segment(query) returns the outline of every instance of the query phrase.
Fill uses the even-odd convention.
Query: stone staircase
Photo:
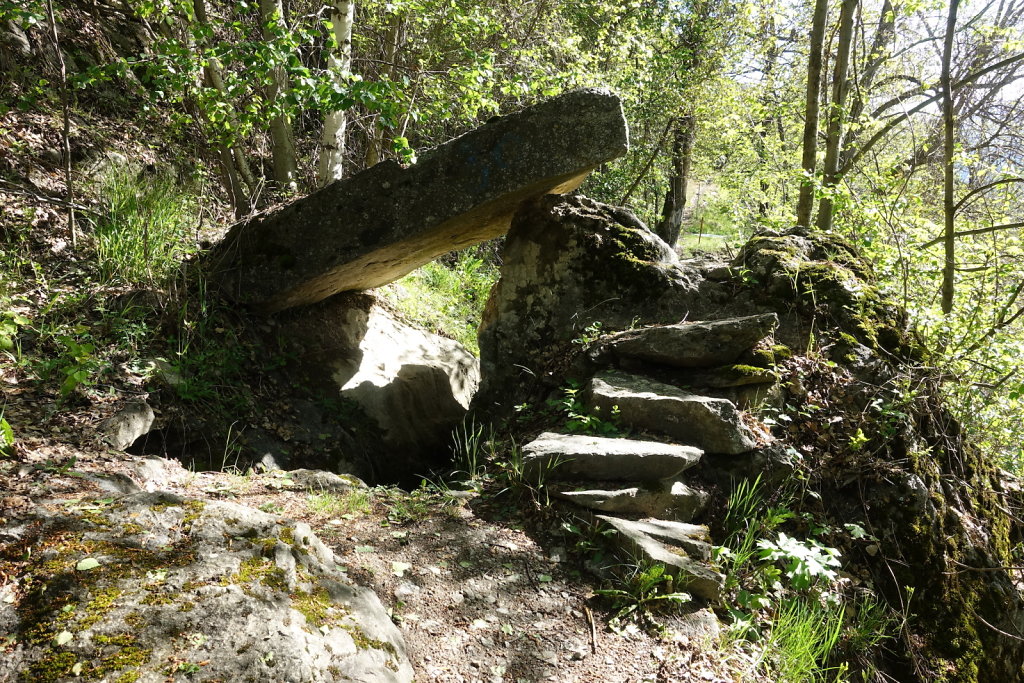
[[[581,397],[588,409],[608,417],[616,407],[619,425],[644,434],[644,438],[612,438],[575,434],[543,433],[524,447],[524,466],[530,475],[545,474],[547,480],[584,484],[555,494],[592,512],[591,523],[615,529],[614,541],[628,554],[662,564],[676,577],[676,586],[708,602],[717,604],[725,578],[711,566],[711,540],[708,527],[692,523],[704,510],[707,494],[683,481],[685,473],[706,457],[725,458],[757,449],[758,438],[737,404],[777,382],[772,370],[754,365],[779,322],[775,313],[713,321],[650,327],[618,333],[602,340],[589,351],[592,360],[604,369],[592,377]]]

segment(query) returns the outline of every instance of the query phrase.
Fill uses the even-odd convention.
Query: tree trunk
[[[955,263],[955,215],[956,207],[954,199],[954,160],[955,148],[954,125],[954,106],[951,73],[952,50],[959,4],[959,0],[950,0],[942,58],[940,83],[943,95],[942,112],[944,135],[944,195],[943,199],[944,221],[944,261],[941,290],[941,307],[944,314],[949,314],[953,308]]]
[[[686,201],[686,192],[692,157],[692,148],[695,131],[695,117],[688,115],[678,119],[673,131],[672,164],[672,171],[669,181],[669,186],[665,197],[661,219],[654,230],[669,246],[674,247],[680,234]]]
[[[322,186],[339,179],[343,176],[347,118],[345,110],[337,110],[326,113],[321,141],[322,145],[318,167],[318,184]],[[336,44],[335,49],[328,58],[328,64],[334,88],[339,91],[344,87],[345,81],[351,70],[351,52],[355,5],[354,0],[336,0],[331,16]]]
[[[805,174],[800,189],[797,211],[797,225],[809,228],[813,208],[814,194],[814,185],[812,181],[816,171],[817,140],[822,69],[822,58],[825,28],[827,17],[827,0],[815,0],[810,40],[807,77],[804,130],[803,134],[801,166]]]
[[[68,225],[72,242],[72,248],[77,250],[78,244],[78,234],[75,210],[75,197],[72,170],[70,139],[70,117],[71,97],[68,86],[67,70],[61,47],[52,0],[47,0],[46,5],[47,14],[53,47],[59,68],[60,80],[60,94],[62,106],[62,156],[65,178],[66,199],[68,210]]]
[[[280,188],[290,192],[296,192],[297,166],[295,146],[291,123],[288,114],[282,110],[270,121],[274,180]],[[274,37],[274,32],[269,27],[274,24],[283,32],[286,28],[284,24],[282,0],[260,0],[260,8],[264,40],[270,42]],[[287,92],[289,87],[287,74],[283,65],[277,65],[272,69],[271,82],[268,91],[268,99],[271,107],[281,107],[281,97]]]
[[[859,0],[843,0],[841,7],[837,52],[833,69],[833,83],[832,100],[830,104],[826,138],[826,152],[823,171],[823,187],[825,191],[820,202],[817,220],[817,228],[822,231],[831,230],[834,204],[831,192],[837,185],[839,178],[839,168],[843,121],[846,115],[846,99],[849,88],[848,71],[853,37],[854,15]]]
[[[223,140],[219,134],[218,152],[222,165],[229,164],[230,168],[224,167],[225,185],[233,203],[236,216],[241,218],[252,209],[252,199],[257,189],[257,183],[245,156],[234,141]],[[226,88],[223,78],[223,67],[216,58],[210,57],[204,67],[204,75],[207,86],[216,90],[226,99]],[[197,23],[208,28],[212,34],[204,0],[193,0],[193,8]],[[248,189],[248,192],[240,191],[239,177]],[[236,121],[231,120],[232,130],[240,129]],[[206,44],[199,46],[205,48]]]

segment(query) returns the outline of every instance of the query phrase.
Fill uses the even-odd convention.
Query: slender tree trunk
[[[954,38],[959,4],[959,0],[950,0],[943,50],[940,83],[943,95],[942,108],[944,135],[944,195],[943,199],[944,219],[944,264],[942,274],[941,297],[941,305],[943,313],[948,315],[953,308],[955,263],[955,217],[956,205],[954,199],[954,156],[955,152],[954,119],[954,103],[951,74],[951,66]]]
[[[236,143],[220,140],[217,144],[219,157],[223,166],[229,164],[222,169],[225,180],[225,186],[233,203],[236,216],[243,216],[252,210],[252,197],[257,190],[258,186],[247,159]],[[216,58],[210,57],[204,66],[204,76],[207,86],[216,90],[226,98],[226,88],[223,78],[223,67]],[[193,0],[193,8],[197,23],[212,30],[207,13],[205,0]],[[232,120],[232,129],[237,130],[239,127],[236,121]],[[244,183],[248,191],[242,190],[238,178]],[[200,47],[207,47],[201,43]]]
[[[66,192],[66,200],[68,208],[68,222],[72,243],[72,248],[77,250],[78,242],[78,234],[75,210],[70,141],[70,93],[67,86],[67,70],[60,44],[52,0],[47,0],[46,4],[47,16],[50,26],[51,38],[59,69],[60,81],[60,93],[62,105],[62,155],[65,178]]]
[[[822,69],[822,58],[825,28],[828,10],[827,0],[815,0],[811,31],[808,63],[805,111],[801,166],[805,175],[800,188],[797,211],[797,226],[810,227],[814,198],[814,186],[812,180],[816,171],[817,140]]]
[[[853,36],[854,17],[859,0],[843,0],[841,7],[837,51],[833,69],[833,81],[832,100],[830,104],[826,138],[826,152],[823,171],[823,187],[825,191],[820,202],[817,220],[817,229],[828,232],[832,226],[834,204],[831,193],[838,183],[843,121],[846,115],[846,101],[849,88],[848,72]]]
[[[288,115],[282,110],[270,120],[270,130],[272,150],[274,179],[280,188],[292,192],[296,191],[297,166],[295,146],[291,123]],[[260,0],[260,7],[264,40],[269,42],[274,36],[274,32],[268,27],[272,24],[283,30],[284,24],[282,0]],[[287,73],[282,65],[277,65],[272,69],[271,84],[268,91],[268,99],[272,107],[281,107],[281,99],[289,87]]]
[[[341,178],[344,171],[345,137],[347,122],[346,111],[336,110],[326,113],[321,141],[322,145],[318,167],[318,184],[322,186]],[[328,69],[330,70],[334,87],[340,91],[351,69],[351,50],[355,5],[354,0],[336,0],[331,16],[336,44],[336,48],[328,58]]]
[[[672,162],[672,171],[669,181],[669,187],[666,193],[661,219],[654,230],[669,246],[674,247],[680,234],[686,201],[686,193],[692,158],[692,148],[695,129],[695,117],[688,115],[677,120],[673,133]]]

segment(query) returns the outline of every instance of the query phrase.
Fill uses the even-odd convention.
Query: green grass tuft
[[[131,165],[111,169],[100,182],[98,191],[104,215],[95,225],[96,245],[101,278],[106,283],[159,285],[165,282],[174,272],[183,258],[195,249],[191,236],[199,225],[198,206],[194,196],[176,183],[175,179],[168,172],[141,173]]]

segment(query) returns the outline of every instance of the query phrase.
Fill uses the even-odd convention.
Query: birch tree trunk
[[[955,262],[955,219],[956,205],[954,201],[954,158],[955,150],[954,121],[954,107],[951,72],[952,52],[959,4],[959,0],[950,0],[942,57],[940,81],[943,96],[942,109],[944,140],[944,195],[943,199],[944,227],[944,262],[942,274],[941,297],[941,306],[943,313],[948,315],[953,308]]]
[[[339,179],[343,176],[344,166],[345,138],[347,119],[344,109],[326,113],[321,141],[321,151],[318,166],[317,183],[322,186]],[[343,87],[345,80],[351,69],[351,43],[355,5],[354,0],[336,0],[331,16],[336,44],[335,51],[327,58],[333,84],[339,90]]]
[[[833,83],[832,100],[829,106],[829,113],[826,137],[826,152],[823,171],[823,187],[826,191],[820,201],[816,227],[823,232],[832,228],[834,202],[828,190],[835,188],[839,179],[840,152],[842,135],[842,123],[846,116],[846,103],[849,86],[848,73],[853,36],[854,17],[859,0],[843,0],[841,7],[837,52],[833,70]]]
[[[821,85],[823,48],[828,6],[827,0],[815,0],[809,50],[805,111],[805,120],[802,145],[802,157],[801,166],[806,176],[800,188],[797,211],[797,225],[810,228],[810,223],[814,198],[814,186],[811,181],[816,171],[817,138],[819,115],[819,102]]]
[[[274,179],[280,188],[292,192],[296,191],[297,163],[293,133],[290,120],[286,112],[282,111],[271,119],[270,130],[272,150]],[[260,0],[260,9],[263,26],[262,30],[265,41],[270,42],[274,37],[274,33],[269,27],[273,25],[278,27],[281,31],[285,31],[282,0]],[[268,90],[268,99],[272,107],[280,107],[280,99],[288,90],[288,78],[283,65],[277,65],[272,69],[270,86]]]

